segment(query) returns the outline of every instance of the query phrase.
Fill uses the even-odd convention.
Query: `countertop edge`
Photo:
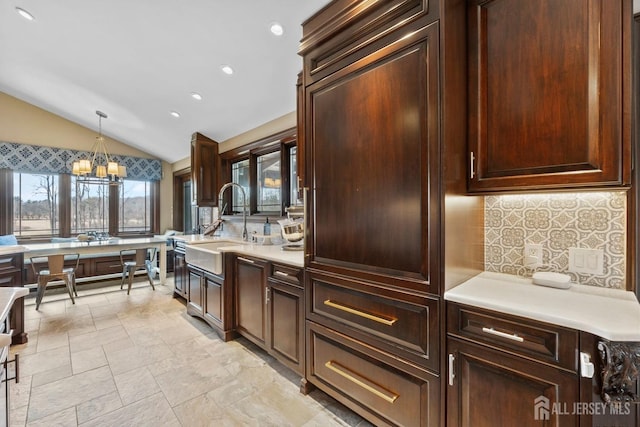
[[[16,300],[29,294],[29,289],[21,287],[4,287],[0,289],[0,321],[3,321],[9,314],[11,308]]]
[[[182,241],[186,244],[196,247],[200,244],[208,242],[229,241],[229,245],[216,247],[216,251],[232,253],[249,256],[251,256],[300,268],[304,268],[304,251],[286,251],[282,249],[282,244],[262,245],[264,244],[245,242],[236,238],[214,237],[206,237],[198,235],[186,235],[182,236],[175,236],[175,239]]]
[[[498,276],[493,274],[482,273],[444,293],[444,300],[548,323],[589,333],[611,341],[640,341],[640,305],[635,297],[630,298],[627,291],[616,291],[621,293],[618,297],[607,290],[602,290],[601,295],[593,290],[579,290],[570,291],[542,287],[531,284],[530,280],[513,276],[513,283],[508,283],[509,275]],[[518,300],[514,300],[514,294],[499,291],[515,289],[527,294],[528,299],[520,295]],[[559,303],[545,305],[543,298],[554,299]],[[595,312],[588,309],[596,304],[601,309]],[[564,305],[564,310],[562,302],[570,299],[576,303]],[[633,319],[637,319],[636,327],[633,326]],[[506,288],[511,287],[525,286],[520,288]]]

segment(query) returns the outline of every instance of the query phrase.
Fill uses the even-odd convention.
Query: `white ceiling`
[[[101,110],[109,116],[102,124],[104,134],[170,162],[188,157],[191,134],[196,131],[221,142],[295,110],[295,81],[303,63],[297,53],[303,21],[326,4],[328,0],[69,0],[48,1],[28,0],[1,0],[0,5],[0,91],[6,93],[89,128],[97,130],[99,120],[94,111]],[[272,21],[282,23],[285,33],[278,39],[268,31]],[[36,18],[28,22],[16,13],[15,7],[26,9]],[[223,74],[219,67],[224,64],[230,64],[235,70],[233,77]],[[199,92],[204,99],[198,102],[190,96],[191,92]],[[182,116],[177,119],[169,115],[173,109]]]

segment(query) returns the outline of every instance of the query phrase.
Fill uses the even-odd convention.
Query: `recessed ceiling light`
[[[191,93],[191,97],[198,101],[202,100],[202,96],[199,93],[193,92]]]
[[[175,111],[171,111],[170,113],[173,117],[178,118],[180,117],[180,114],[179,113]]]
[[[25,19],[30,21],[34,21],[35,19],[33,15],[24,9],[23,9],[19,7],[14,8],[16,9],[17,13]]]
[[[272,24],[271,22],[270,29],[271,33],[277,36],[282,36],[284,32],[284,27],[283,29],[282,25],[277,22],[273,22]]]
[[[232,75],[234,72],[234,70],[228,65],[223,65],[222,64],[221,69],[224,73],[228,75]]]

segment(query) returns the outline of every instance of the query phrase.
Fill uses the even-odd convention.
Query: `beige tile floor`
[[[225,343],[202,321],[187,315],[184,304],[172,297],[173,282],[170,276],[167,283],[152,290],[143,279],[138,279],[129,295],[112,282],[98,289],[81,288],[75,306],[65,294],[54,291],[46,294],[37,313],[32,296],[25,300],[25,327],[29,334],[29,343],[12,347],[12,353],[20,353],[20,383],[11,385],[11,426],[325,426],[365,426],[370,424],[317,389],[306,397],[298,392],[299,377],[243,338]]]

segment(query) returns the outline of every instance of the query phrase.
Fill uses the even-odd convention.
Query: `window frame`
[[[14,202],[13,206],[14,210],[11,214],[12,222],[11,227],[14,235],[16,228],[16,223],[20,224],[20,229],[21,233],[15,236],[20,239],[29,239],[38,238],[41,236],[58,236],[60,232],[61,217],[60,216],[60,195],[61,183],[60,174],[38,172],[34,173],[26,172],[12,172],[13,176],[13,184],[11,194]],[[35,232],[28,232],[28,227],[22,225],[22,218],[15,219],[16,209],[18,213],[22,213],[21,207],[24,200],[22,198],[23,194],[23,190],[28,190],[26,184],[23,188],[23,180],[35,179],[36,177],[40,177],[40,185],[42,185],[42,178],[47,176],[47,182],[51,176],[53,182],[45,187],[51,188],[51,193],[55,194],[52,201],[48,196],[45,200],[49,201],[49,214],[54,214],[54,223],[57,223],[57,227],[51,224],[51,233],[47,233],[48,229],[35,230]],[[15,191],[16,184],[19,188],[19,192],[17,195]],[[20,207],[16,203],[16,196],[18,198]],[[16,174],[20,175],[16,182]],[[41,189],[44,187],[36,187]]]
[[[159,233],[160,205],[160,181],[149,180],[150,188],[150,230],[146,232],[120,232],[118,228],[120,207],[119,198],[119,186],[109,186],[109,219],[108,232],[111,236],[124,237],[142,237],[152,236]],[[58,174],[58,203],[59,233],[47,235],[22,236],[18,239],[22,242],[37,242],[48,241],[53,237],[72,237],[71,229],[72,209],[72,183],[71,174]],[[0,206],[2,206],[0,224],[0,235],[14,234],[13,223],[14,201],[13,187],[14,183],[13,175],[15,171],[3,167],[0,171]],[[29,172],[21,172],[19,173],[38,174]]]
[[[290,149],[297,145],[296,128],[291,128],[283,131],[225,152],[220,152],[223,182],[232,182],[232,164],[249,159],[250,190],[248,215],[259,218],[278,216],[282,217],[286,216],[285,207],[291,205],[292,200],[295,201],[296,195],[291,195],[290,174]],[[271,153],[280,151],[281,196],[280,211],[258,212],[258,191],[257,160],[260,156]],[[225,192],[223,202],[227,207],[222,214],[231,218],[241,216],[243,212],[231,212],[228,206],[233,206],[230,192]]]

